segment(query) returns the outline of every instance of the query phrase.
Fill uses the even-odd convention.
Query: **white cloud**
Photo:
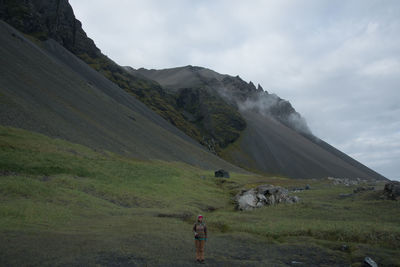
[[[391,58],[387,58],[385,59],[381,59],[371,63],[363,67],[359,72],[359,74],[367,76],[377,76],[396,75],[400,75],[400,62],[396,59]]]

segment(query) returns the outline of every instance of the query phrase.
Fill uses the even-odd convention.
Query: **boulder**
[[[229,172],[222,169],[215,171],[215,177],[228,178],[230,178]]]
[[[259,202],[260,202],[256,195],[256,193],[253,188],[249,190],[244,192],[236,199],[237,205],[238,206],[240,210],[250,210],[256,207]]]
[[[297,196],[293,196],[291,197],[290,197],[289,201],[291,201],[291,203],[296,203],[300,202],[300,198]]]
[[[267,185],[261,185],[257,187],[247,190],[243,190],[236,195],[234,199],[238,210],[250,210],[268,205],[273,205],[281,203],[296,203],[301,200],[296,196],[289,196],[289,191],[285,188],[279,186]]]
[[[400,182],[398,181],[392,181],[386,184],[385,185],[383,192],[383,197],[387,199],[394,200],[400,200]]]
[[[365,257],[364,262],[364,266],[371,267],[378,267],[377,263],[369,257]]]

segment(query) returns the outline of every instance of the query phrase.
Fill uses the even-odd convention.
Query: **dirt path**
[[[117,266],[202,266],[194,260],[194,240],[182,240],[171,237],[170,240],[162,240],[151,234],[141,234],[119,238],[108,239],[103,236],[91,236],[51,233],[44,235],[32,233],[9,232],[0,234],[0,266]],[[348,254],[343,252],[306,244],[285,244],[262,241],[250,235],[236,235],[228,233],[212,236],[206,244],[206,262],[203,266],[350,266]]]

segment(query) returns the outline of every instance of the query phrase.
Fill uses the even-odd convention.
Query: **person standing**
[[[194,235],[195,239],[196,255],[196,261],[200,263],[204,263],[204,251],[205,243],[207,239],[207,229],[206,225],[203,221],[203,217],[202,215],[198,215],[197,220],[193,227]]]

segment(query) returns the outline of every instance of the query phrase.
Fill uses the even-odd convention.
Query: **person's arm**
[[[196,228],[196,224],[194,224],[193,229],[194,235],[197,236]]]
[[[204,228],[205,238],[207,241],[207,228],[205,224]]]

